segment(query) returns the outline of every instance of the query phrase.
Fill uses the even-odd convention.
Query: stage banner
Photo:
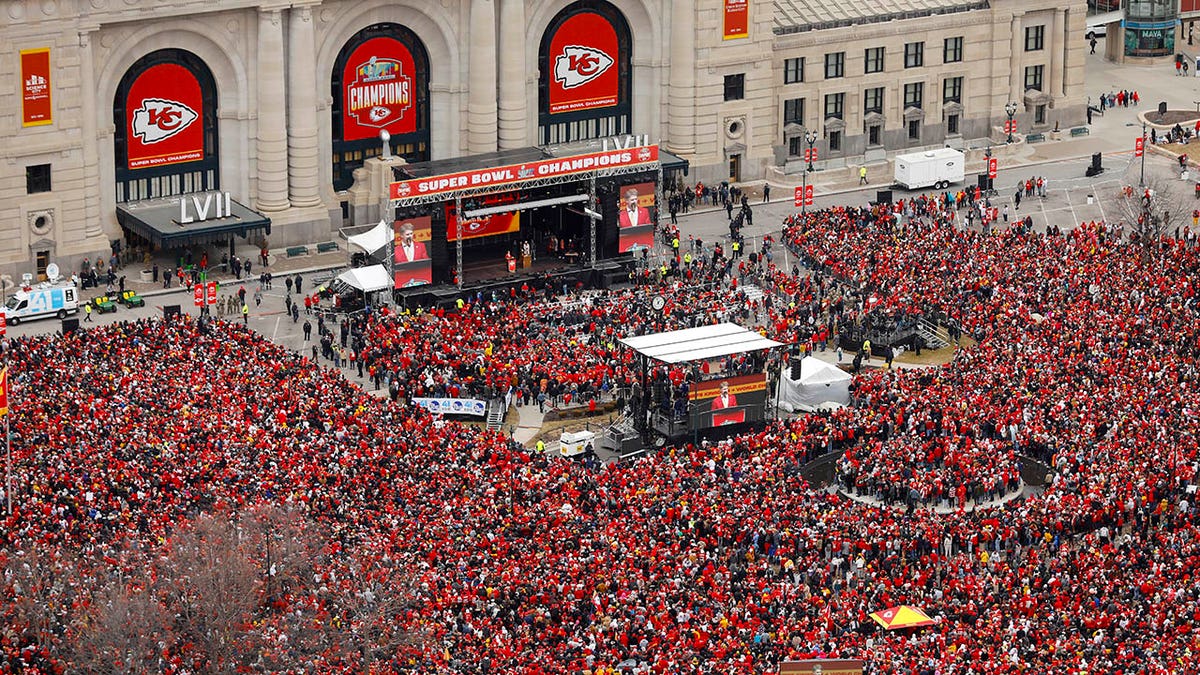
[[[449,415],[469,415],[481,417],[486,417],[486,401],[474,399],[442,398],[413,398],[412,402],[423,407],[431,412]]]
[[[172,63],[163,63],[152,66],[140,74],[130,88],[126,102],[127,146],[127,163],[129,169],[141,169],[200,160],[204,159],[204,139],[202,114],[204,105],[200,83],[194,74],[184,66]]]
[[[619,200],[615,206],[618,210],[618,218],[619,248],[620,252],[634,252],[652,247],[654,234],[654,219],[651,211],[655,206],[656,191],[653,181],[623,186],[619,192]]]
[[[22,83],[22,123],[24,127],[47,125],[52,124],[52,114],[50,55],[49,48],[20,51],[20,60]]]
[[[395,182],[390,185],[390,196],[392,200],[438,195],[471,188],[503,186],[514,186],[540,178],[547,178],[611,168],[657,164],[659,157],[658,145],[650,145],[633,148],[585,154],[493,168],[489,168]]]
[[[763,408],[766,398],[766,378],[764,373],[709,380],[691,385],[688,394],[693,428],[701,428],[761,420]]]
[[[428,250],[428,243],[431,239],[431,216],[397,219],[393,224],[394,234],[394,246],[393,267],[395,288],[403,288],[424,285],[432,283],[432,263]]]
[[[464,218],[462,236],[463,240],[518,232],[520,228],[520,212],[512,212],[473,218]],[[458,233],[458,220],[453,203],[447,203],[445,208],[447,228],[446,237],[447,241],[457,241]]]
[[[724,25],[723,40],[729,40],[749,37],[749,11],[748,0],[724,0]]]
[[[560,25],[551,40],[549,55],[552,76],[549,86],[549,114],[557,114],[616,106],[619,98],[619,58],[617,32],[609,21],[598,13],[584,11],[572,16]]]
[[[391,37],[377,37],[367,41],[355,49],[347,60],[343,71],[342,128],[342,140],[346,141],[372,138],[377,139],[381,130],[387,129],[392,135],[416,132],[416,111],[414,106],[415,66],[411,53],[403,43]]]
[[[864,661],[855,659],[812,659],[797,661],[784,661],[779,664],[779,675],[863,675]]]

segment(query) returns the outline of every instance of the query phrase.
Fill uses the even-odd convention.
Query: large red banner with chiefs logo
[[[469,239],[518,232],[520,228],[520,216],[518,212],[495,214],[474,218],[464,218],[462,225],[462,236],[464,240]],[[453,202],[445,205],[447,229],[446,234],[447,241],[456,241],[458,234],[458,221]]]
[[[619,59],[617,33],[609,20],[594,12],[581,12],[570,17],[559,26],[551,41],[548,66],[551,79],[549,83],[549,113],[554,114],[616,106],[619,98]]]
[[[748,37],[749,17],[748,0],[724,0],[724,22],[723,39],[728,40]]]
[[[366,41],[354,50],[346,62],[343,73],[343,128],[342,141],[377,138],[381,130],[387,129],[392,135],[415,132],[417,127],[415,100],[415,66],[412,54],[401,41],[388,37],[377,37]]]
[[[52,109],[50,79],[50,52],[48,48],[20,51],[22,86],[22,122],[25,127],[52,124]]]
[[[200,83],[194,74],[183,65],[164,63],[152,66],[139,75],[129,90],[126,102],[127,160],[129,169],[140,169],[204,159],[203,98]]]

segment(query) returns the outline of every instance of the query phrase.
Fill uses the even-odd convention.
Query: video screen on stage
[[[431,238],[431,218],[427,216],[398,219],[393,223],[394,235],[394,255],[393,268],[395,289],[424,285],[432,283],[432,262],[428,249]]]
[[[759,373],[749,375],[712,379],[693,384],[689,391],[689,398],[692,428],[697,429],[762,420],[767,388],[765,374]]]
[[[653,245],[654,229],[653,210],[655,206],[656,187],[652,181],[622,186],[619,192],[619,201],[616,206],[618,212],[619,252],[636,252]]]
[[[464,218],[462,225],[462,236],[464,240],[518,232],[520,228],[520,213],[516,212],[495,214],[474,218]],[[446,205],[446,238],[448,242],[456,241],[458,236],[458,221],[454,206],[451,202]]]

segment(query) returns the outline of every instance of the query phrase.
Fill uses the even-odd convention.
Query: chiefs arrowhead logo
[[[556,57],[554,67],[554,79],[565,89],[571,89],[585,84],[598,77],[613,65],[614,59],[604,52],[593,48],[575,45],[568,45],[563,48],[563,53]]]
[[[183,103],[165,99],[149,98],[143,100],[141,106],[134,111],[132,121],[132,133],[145,145],[154,144],[176,135],[188,127],[198,119],[198,113]]]

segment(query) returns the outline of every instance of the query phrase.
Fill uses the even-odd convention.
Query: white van
[[[62,319],[79,312],[78,294],[77,289],[69,282],[45,282],[35,286],[22,288],[11,296],[0,310],[9,325],[16,325],[24,320],[53,316]]]

